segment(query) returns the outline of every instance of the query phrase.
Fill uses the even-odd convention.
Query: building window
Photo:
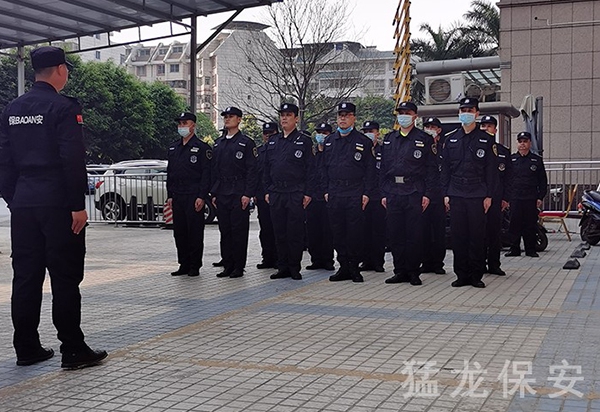
[[[139,77],[145,77],[146,75],[146,66],[139,66],[137,67],[136,68],[136,75]]]
[[[170,64],[170,73],[179,73],[179,64]]]
[[[212,103],[212,96],[210,95],[205,95],[204,98],[204,102],[206,103],[210,103],[208,104]]]
[[[174,46],[173,49],[173,53],[182,53],[183,51],[183,46]]]
[[[123,65],[125,64],[126,56],[124,54],[120,54],[120,64]]]
[[[165,73],[165,65],[163,64],[159,64],[161,65],[157,65],[157,75],[164,75]]]
[[[247,98],[249,100],[251,100],[251,95],[248,95]]]
[[[211,77],[209,76],[205,76],[205,80],[204,84],[206,85],[210,85],[211,83]]]
[[[101,39],[101,34],[95,34],[95,38],[97,39]]]
[[[251,82],[251,76],[248,76],[248,80],[247,78],[248,82]]]
[[[138,55],[139,57],[150,56],[150,49],[141,49],[138,51]]]
[[[159,55],[166,55],[168,50],[167,48],[160,48],[159,51]]]
[[[100,51],[96,51],[95,54],[95,56],[96,60],[100,60],[101,58],[101,53]]]

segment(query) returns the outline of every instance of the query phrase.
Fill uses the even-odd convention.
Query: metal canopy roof
[[[200,16],[270,4],[282,0],[0,0],[0,49],[37,44],[85,36],[170,21],[177,21],[195,16]]]

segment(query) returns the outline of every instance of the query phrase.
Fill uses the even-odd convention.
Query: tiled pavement
[[[563,234],[551,234],[549,249],[539,258],[504,258],[505,278],[486,275],[487,289],[449,287],[454,275],[423,275],[424,286],[384,285],[384,279],[390,275],[391,263],[387,262],[385,274],[366,272],[364,284],[328,282],[326,271],[303,272],[304,280],[269,280],[270,271],[253,269],[260,258],[256,221],[253,215],[248,271],[242,279],[217,279],[210,263],[218,260],[218,230],[214,224],[206,228],[205,266],[199,278],[172,277],[167,273],[176,268],[172,233],[166,230],[93,225],[89,228],[86,278],[82,284],[84,329],[90,346],[108,349],[111,355],[102,366],[76,371],[60,371],[60,356],[34,366],[17,368],[11,344],[9,231],[5,220],[0,226],[0,411],[424,411],[433,412],[600,411],[598,350],[600,346],[599,247],[590,249],[579,270],[563,271],[562,267],[578,241],[568,242]],[[43,343],[56,349],[59,345],[50,317],[50,295],[46,292],[40,330]],[[568,395],[555,397],[560,385],[568,388]],[[451,252],[446,265],[451,270]],[[569,365],[557,367],[564,359]],[[571,367],[581,366],[581,373]]]

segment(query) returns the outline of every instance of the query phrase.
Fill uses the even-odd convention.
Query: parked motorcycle
[[[580,223],[580,235],[582,240],[587,242],[591,245],[597,245],[600,241],[600,192],[592,190],[584,192],[582,196],[581,205],[583,209],[583,214]]]

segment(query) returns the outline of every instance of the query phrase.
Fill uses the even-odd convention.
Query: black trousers
[[[277,248],[278,264],[279,271],[283,271],[300,272],[301,266],[301,262],[304,248],[305,220],[305,212],[302,204],[304,196],[302,192],[294,192],[292,193],[270,193],[269,198],[271,213]]]
[[[277,250],[271,214],[270,205],[264,200],[264,196],[255,198],[258,212],[258,218],[260,229],[259,234],[259,238],[261,246],[261,253],[263,263],[275,264],[277,261]]]
[[[444,265],[444,260],[446,253],[446,215],[445,206],[443,201],[431,202],[423,214],[423,247],[422,264],[423,268],[434,270],[443,269]]]
[[[484,269],[486,264],[489,269],[496,269],[501,267],[500,257],[502,244],[501,243],[501,233],[503,214],[501,207],[501,199],[493,198],[491,206],[486,215],[486,229],[485,238],[484,261]]]
[[[511,208],[511,216],[510,220],[509,233],[511,241],[511,251],[520,252],[520,241],[522,236],[526,254],[536,252],[536,234],[538,217],[537,200],[535,199],[527,200],[512,200],[510,204]]]
[[[365,215],[364,248],[363,247],[362,262],[368,266],[383,266],[385,258],[386,234],[386,210],[381,204],[381,199],[372,198],[364,210]]]
[[[328,215],[333,238],[333,246],[337,253],[337,258],[342,270],[358,270],[358,264],[362,258],[364,229],[364,213],[362,209],[362,196],[342,197],[334,196],[330,195],[327,204]]]
[[[47,268],[50,276],[52,295],[52,318],[61,342],[61,351],[77,351],[85,347],[84,335],[80,327],[81,319],[81,297],[79,287],[84,275],[85,237],[85,229],[77,236],[71,231],[72,217],[68,208],[34,207],[11,209],[11,218],[12,266],[14,271],[11,307],[12,319],[14,327],[14,346],[18,357],[28,357],[40,347],[38,330],[42,298],[42,289]]]
[[[311,263],[319,265],[330,264],[334,264],[334,252],[332,234],[327,209],[327,203],[323,200],[314,200],[314,197],[306,209],[306,219],[308,246],[308,250],[311,257]]]
[[[414,193],[409,195],[387,197],[387,226],[394,266],[394,273],[403,276],[419,275],[419,269],[422,257],[423,216],[422,205],[422,194]]]
[[[247,257],[249,230],[249,221],[250,211],[248,206],[244,211],[241,204],[241,195],[217,195],[216,203],[217,207],[216,212],[218,220],[218,225],[221,237],[220,240],[220,249],[225,271],[231,271],[235,269],[244,270],[246,265]]]
[[[452,246],[454,258],[454,271],[459,281],[464,282],[476,282],[481,280],[483,276],[485,228],[486,218],[483,206],[483,198],[450,197],[450,223],[452,239]]]
[[[175,194],[172,201],[173,217],[173,232],[177,253],[178,262],[184,269],[198,269],[202,267],[202,263],[204,244],[204,231],[205,227],[204,210],[196,212],[194,206],[195,206],[196,196],[192,194]]]

